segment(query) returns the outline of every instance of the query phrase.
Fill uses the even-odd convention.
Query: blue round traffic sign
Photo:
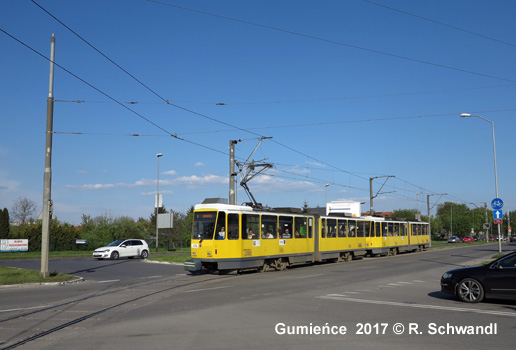
[[[496,198],[492,200],[491,205],[493,209],[497,210],[502,209],[503,205],[503,201],[499,198]]]

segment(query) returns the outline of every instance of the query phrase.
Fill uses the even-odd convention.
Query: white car
[[[147,243],[145,240],[137,239],[128,239],[126,240],[118,240],[111,243],[107,246],[96,249],[93,253],[93,257],[99,260],[104,259],[109,259],[116,260],[121,257],[127,257],[129,258],[140,257],[145,260],[149,255],[149,248]]]

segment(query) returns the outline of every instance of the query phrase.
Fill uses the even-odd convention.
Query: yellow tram
[[[195,206],[191,248],[191,259],[185,263],[185,270],[195,272],[203,270],[216,271],[255,269],[259,271],[266,271],[270,269],[282,270],[291,265],[328,261],[341,261],[369,255],[394,255],[400,252],[422,250],[429,246],[428,223],[396,220],[374,217],[346,217],[342,215],[321,216],[315,213],[301,213],[301,209],[291,208],[278,208],[267,210],[257,210],[247,206],[231,205],[206,201]]]

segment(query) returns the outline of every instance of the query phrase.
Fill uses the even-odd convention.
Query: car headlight
[[[452,276],[452,274],[448,272],[447,272],[442,275],[442,279],[450,279]]]

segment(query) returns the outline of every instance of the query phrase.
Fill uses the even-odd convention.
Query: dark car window
[[[499,260],[498,267],[501,268],[515,268],[516,266],[516,255],[514,255],[512,256],[507,258],[500,261]]]
[[[143,245],[141,241],[137,240],[133,240],[135,241],[131,241],[131,244],[134,246]]]

